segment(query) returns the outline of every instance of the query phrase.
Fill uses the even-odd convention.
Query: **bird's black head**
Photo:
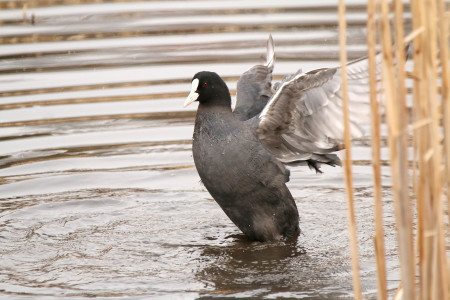
[[[213,72],[203,71],[196,74],[195,75],[192,80],[192,87],[191,91],[189,95],[185,101],[184,106],[185,107],[195,101],[199,101],[201,105],[214,106],[222,106],[231,107],[231,99],[229,91],[227,86],[220,76]]]

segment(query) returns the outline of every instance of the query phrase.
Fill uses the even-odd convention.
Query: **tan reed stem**
[[[425,165],[421,153],[425,153],[426,147],[425,140],[427,127],[431,124],[431,120],[423,114],[421,107],[424,101],[420,101],[425,98],[423,87],[422,73],[423,57],[423,47],[422,40],[425,33],[424,19],[421,5],[423,1],[417,1],[411,0],[411,7],[413,26],[413,32],[421,31],[415,35],[413,44],[414,48],[414,75],[412,116],[414,124],[425,124],[422,126],[418,126],[413,130],[414,146],[414,163],[415,173],[414,184],[417,201],[418,220],[417,222],[418,226],[417,235],[419,262],[419,290],[420,298],[424,298],[424,293],[428,278],[424,275],[424,263],[423,259],[425,251],[424,246],[424,230],[426,221],[424,216],[425,208],[425,199],[428,194],[425,187],[426,179],[426,173],[420,171],[425,169]]]
[[[346,29],[345,0],[339,0],[339,31],[340,53],[342,80],[341,88],[342,88],[344,124],[344,141],[346,150],[344,163],[347,197],[349,234],[351,253],[351,260],[353,280],[353,288],[355,296],[355,299],[362,299],[361,281],[360,276],[359,266],[358,245],[356,225],[356,220],[354,206],[351,157],[351,142],[349,122],[348,100],[347,75]]]
[[[386,98],[387,109],[388,137],[390,153],[393,185],[394,204],[397,224],[401,279],[404,299],[415,299],[415,290],[414,277],[415,273],[412,232],[412,221],[411,204],[409,200],[408,163],[406,152],[407,148],[407,142],[406,138],[407,130],[407,121],[405,108],[404,65],[398,56],[396,62],[401,65],[394,69],[393,53],[389,19],[389,9],[387,0],[382,0],[381,5],[381,42],[383,51],[382,74]],[[401,16],[402,10],[401,3],[395,2],[395,7],[396,37],[403,33]],[[397,40],[403,46],[403,36],[401,36],[401,41]],[[399,50],[398,45],[396,53],[399,56]]]
[[[438,66],[437,55],[438,51],[437,10],[437,0],[428,0],[428,8],[426,11],[428,24],[427,25],[430,41],[426,44],[429,48],[428,54],[429,58],[428,70],[427,74],[431,114],[432,121],[430,130],[431,144],[431,148],[434,155],[430,161],[430,170],[429,174],[431,195],[430,199],[430,210],[426,212],[430,214],[432,242],[428,244],[433,257],[429,259],[432,261],[432,272],[436,279],[432,283],[431,289],[433,299],[449,299],[449,294],[447,284],[447,263],[443,216],[443,176],[442,159],[440,125],[441,116],[438,81]]]
[[[422,30],[422,32],[414,38],[414,74],[416,75],[413,92],[413,115],[415,124],[424,123],[414,133],[416,155],[418,160],[419,172],[415,187],[418,205],[418,226],[420,299],[449,299],[445,233],[443,218],[444,213],[443,204],[443,180],[446,176],[442,167],[442,159],[440,126],[441,112],[439,100],[437,49],[438,40],[444,53],[445,61],[441,61],[441,65],[448,64],[448,51],[441,46],[447,38],[438,37],[437,27],[438,23],[437,16],[441,15],[441,21],[445,22],[443,16],[444,12],[438,12],[442,8],[436,0],[411,0],[414,30]],[[445,112],[445,88],[445,82],[443,82],[442,93],[442,107]],[[439,34],[447,34],[445,28]],[[445,115],[443,121],[445,131]],[[443,78],[448,75],[442,74]]]
[[[450,89],[449,50],[448,48],[449,44],[448,35],[449,37],[449,19],[445,17],[446,6],[443,0],[438,0],[439,33],[440,57],[442,72],[441,71],[442,77],[442,110],[443,118],[444,136],[445,170],[445,178],[447,197],[447,210],[448,218],[450,221],[450,201],[449,203],[450,195]],[[450,234],[450,227],[447,227],[447,235]],[[446,225],[450,226],[450,222]]]
[[[375,20],[376,6],[375,0],[369,0],[367,7],[367,34],[368,54],[369,72],[370,98],[372,118],[371,129],[372,141],[372,165],[374,173],[374,204],[375,226],[375,234],[374,238],[377,267],[377,275],[378,299],[387,300],[387,295],[386,269],[385,258],[385,247],[383,221],[383,208],[381,186],[381,157],[380,150],[381,146],[380,139],[380,121],[379,108],[377,96],[377,82],[376,59],[376,22]]]

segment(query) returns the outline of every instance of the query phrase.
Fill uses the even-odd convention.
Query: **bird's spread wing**
[[[318,171],[315,164],[318,162],[333,165],[339,165],[341,160],[332,152],[342,149],[343,136],[344,132],[341,80],[342,72],[340,68],[317,69],[306,73],[299,73],[284,78],[274,94],[259,116],[259,123],[257,129],[258,136],[266,148],[286,164],[296,164],[304,160]],[[368,61],[364,58],[348,64],[347,69],[350,125],[352,138],[360,138],[364,133],[361,126],[370,120],[370,110]],[[380,74],[381,55],[377,55],[378,86],[380,86]]]
[[[274,46],[272,37],[270,35],[267,45],[267,50],[264,65],[257,65],[251,68],[241,75],[237,83],[237,88],[236,105],[234,111],[235,116],[242,120],[247,120],[259,114],[263,109],[272,95],[271,84],[273,67],[275,59]]]

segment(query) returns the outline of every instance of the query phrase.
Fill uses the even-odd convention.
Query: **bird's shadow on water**
[[[233,235],[226,238],[233,241],[225,246],[218,245],[204,246],[200,256],[202,263],[196,274],[197,279],[205,284],[205,289],[200,294],[201,299],[228,297],[248,298],[279,297],[287,298],[302,296],[312,299],[336,299],[345,295],[331,287],[339,286],[339,283],[334,282],[332,274],[335,266],[331,267],[326,264],[326,260],[314,254],[310,255],[305,248],[301,246],[301,238],[278,242],[264,243],[251,241],[243,235]],[[320,256],[327,256],[323,252]]]

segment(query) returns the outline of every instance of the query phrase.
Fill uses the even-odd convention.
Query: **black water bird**
[[[272,89],[271,83],[275,57],[272,36],[268,40],[265,64],[252,67],[241,76],[237,84],[236,106],[233,112],[229,89],[220,76],[213,72],[199,72],[192,78],[192,89],[185,103],[185,107],[195,101],[199,101],[193,137],[193,156],[197,170],[205,187],[227,215],[242,232],[252,239],[260,241],[275,241],[285,237],[297,236],[299,232],[299,216],[296,204],[286,184],[289,180],[290,173],[286,166],[307,165],[321,174],[320,165],[327,164],[332,166],[341,165],[340,159],[333,152],[343,149],[343,118],[341,92],[341,68],[325,68],[304,73],[300,71],[286,77]],[[348,64],[347,71],[349,88],[351,133],[352,137],[360,137],[364,133],[360,125],[370,119],[369,90],[368,83],[368,60],[362,59]]]

